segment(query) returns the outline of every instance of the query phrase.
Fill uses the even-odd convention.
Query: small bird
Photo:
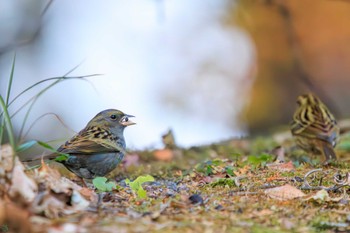
[[[128,119],[135,116],[133,116],[114,109],[108,109],[99,113],[87,124],[85,128],[62,145],[57,150],[58,152],[69,155],[68,157],[62,160],[56,160],[60,153],[54,153],[44,157],[44,159],[48,159],[55,160],[61,163],[68,169],[81,178],[88,179],[92,179],[97,176],[104,176],[116,168],[123,158],[125,153],[126,144],[123,134],[125,127],[136,124]]]
[[[306,151],[315,154],[321,154],[325,156],[325,164],[328,164],[332,160],[336,160],[337,157],[333,148],[335,147],[339,136],[339,128],[335,119],[324,103],[322,103],[320,99],[314,95],[312,93],[298,96],[297,103],[299,105],[294,114],[291,126],[291,134],[295,137],[297,145]]]

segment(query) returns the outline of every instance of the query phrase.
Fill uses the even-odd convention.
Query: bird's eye
[[[114,120],[118,117],[117,116],[113,114],[113,115],[110,116],[111,119]]]

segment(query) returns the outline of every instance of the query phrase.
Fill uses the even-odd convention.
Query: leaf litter
[[[0,225],[8,227],[12,232],[172,232],[177,231],[196,232],[317,232],[350,231],[349,189],[350,181],[349,164],[340,162],[324,167],[303,162],[303,157],[291,150],[289,141],[280,145],[271,139],[232,140],[210,145],[181,149],[175,145],[174,138],[166,139],[164,149],[151,151],[130,151],[130,159],[126,156],[125,162],[107,177],[100,177],[88,183],[88,187],[82,187],[79,182],[74,182],[64,176],[52,165],[42,164],[41,168],[24,171],[24,166],[17,159],[12,160],[13,153],[10,146],[1,146],[0,182],[1,186]],[[348,156],[348,148],[344,146],[337,151],[341,158]]]

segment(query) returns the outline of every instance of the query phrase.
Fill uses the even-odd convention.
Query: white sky
[[[116,108],[135,116],[136,125],[126,129],[125,135],[129,148],[157,147],[161,145],[161,134],[172,127],[179,145],[186,146],[211,142],[243,134],[244,126],[233,124],[243,104],[242,100],[237,97],[237,102],[231,102],[235,95],[249,91],[249,85],[244,81],[254,61],[254,52],[249,38],[240,30],[224,27],[220,22],[228,3],[223,0],[166,0],[162,1],[142,0],[115,1],[77,0],[61,0],[55,2],[45,16],[39,39],[34,44],[17,50],[16,76],[14,93],[41,79],[62,75],[77,64],[83,62],[73,75],[101,73],[105,76],[89,79],[95,88],[86,82],[69,81],[53,88],[35,106],[31,120],[44,113],[51,112],[59,114],[67,125],[77,132],[98,112],[107,108]],[[28,137],[42,140],[67,139],[72,133],[61,127],[60,123],[50,117],[39,122],[32,130]],[[13,53],[9,53],[0,58],[1,92],[4,90],[3,80],[8,76]],[[212,65],[206,72],[201,71],[205,64]],[[7,21],[0,17],[0,24]],[[232,79],[236,85],[232,87]]]

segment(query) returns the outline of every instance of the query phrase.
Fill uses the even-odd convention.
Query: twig
[[[234,177],[234,182],[236,186],[236,187],[240,187],[241,185],[241,183],[239,181],[242,179],[246,178],[246,176],[236,176],[238,177]]]
[[[335,185],[332,187],[324,189],[327,191],[332,191],[332,192],[336,191],[341,188],[345,187],[350,186],[349,184],[345,184],[343,185],[338,185],[340,186]]]
[[[308,182],[307,180],[308,176],[317,172],[321,172],[324,174],[326,173],[321,170],[323,169],[315,169],[306,173],[304,177],[304,184],[299,188],[302,190],[319,190],[323,189],[327,191],[327,192],[331,191],[334,192],[344,187],[350,186],[350,184],[347,182],[348,178],[348,172],[346,175],[344,181],[337,178],[338,175],[339,177],[339,174],[337,173],[333,176],[334,178],[335,185],[331,187],[326,187],[322,185],[323,177],[320,178],[319,186],[311,186]],[[313,178],[314,181],[315,177],[315,175]]]
[[[345,177],[341,177],[341,175],[342,174],[337,173],[332,177],[334,178],[334,182],[339,185],[344,185],[349,183],[349,173],[346,173]],[[340,178],[337,177],[339,177],[340,175]]]
[[[313,170],[312,170],[308,172],[304,175],[304,183],[302,187],[305,188],[310,188],[312,187],[307,180],[308,176],[310,176],[310,175],[315,173],[318,172],[322,171],[322,169],[315,169]],[[313,181],[315,178],[316,177],[313,177]]]
[[[261,193],[259,192],[235,192],[231,194],[233,195],[240,196],[251,195],[255,195]]]

